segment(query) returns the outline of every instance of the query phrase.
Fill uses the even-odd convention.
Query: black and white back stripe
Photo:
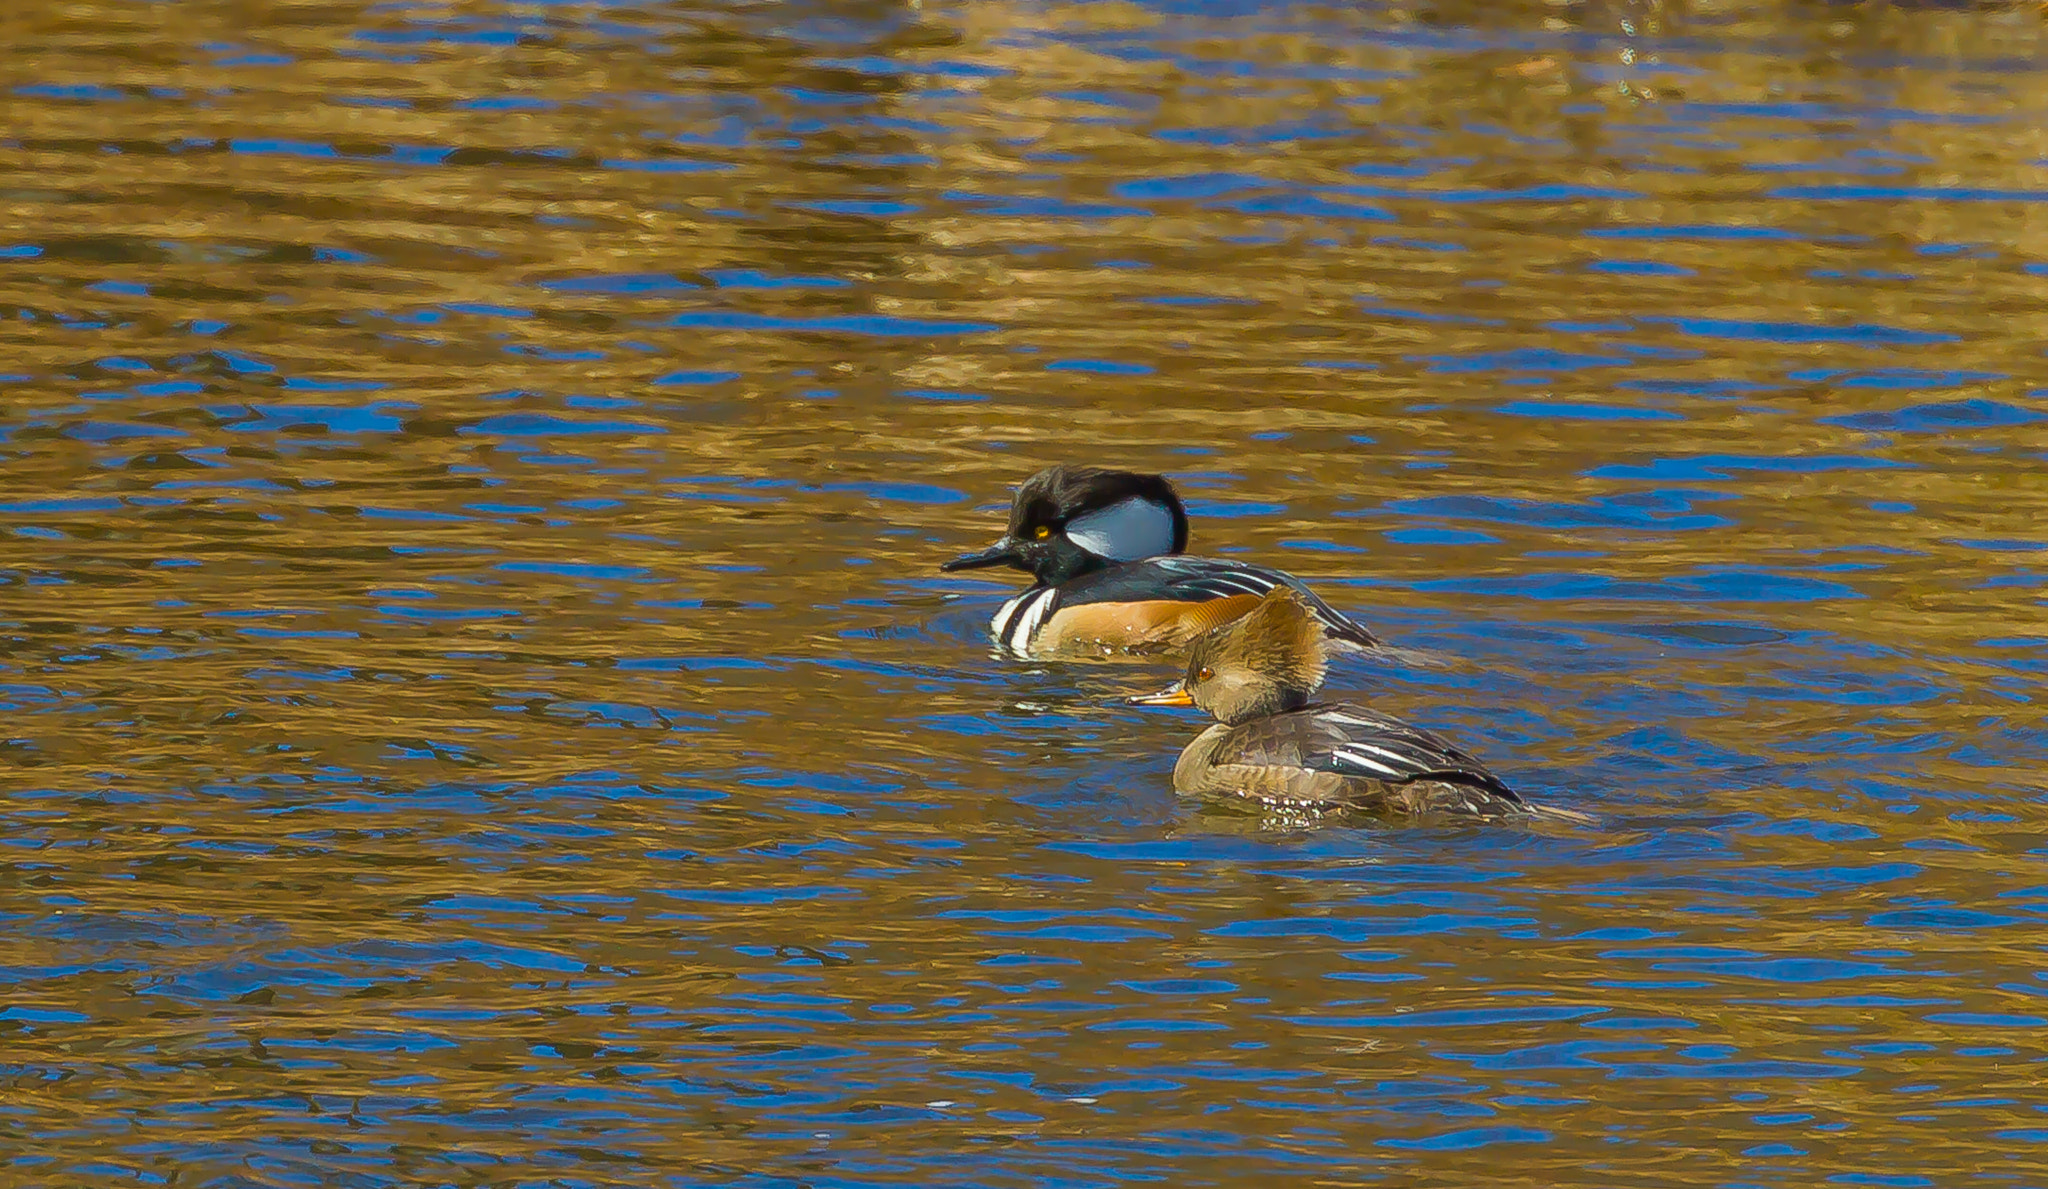
[[[1416,763],[1415,757],[1404,755],[1384,747],[1361,742],[1353,742],[1333,749],[1333,759],[1364,774],[1390,780],[1404,780],[1413,778],[1429,770],[1431,765]]]
[[[1428,732],[1388,716],[1355,712],[1346,706],[1324,710],[1324,721],[1355,735],[1337,740],[1329,753],[1333,770],[1396,783],[1419,779],[1455,780],[1505,790],[1505,786],[1475,758]],[[1369,733],[1366,739],[1354,736]]]
[[[1228,572],[1201,575],[1185,579],[1175,584],[1175,594],[1185,592],[1220,598],[1249,594],[1262,596],[1281,584],[1262,575],[1246,572]]]
[[[1030,642],[1058,604],[1060,591],[1055,587],[1031,587],[1003,604],[991,621],[991,633],[998,646],[1020,656],[1028,654]]]
[[[1173,598],[1227,598],[1249,594],[1262,597],[1274,589],[1286,586],[1302,594],[1307,599],[1312,615],[1328,628],[1347,634],[1366,634],[1363,629],[1347,621],[1304,587],[1289,581],[1283,576],[1244,566],[1221,564],[1205,559],[1187,565],[1179,558],[1165,558],[1154,561],[1174,574],[1171,586]]]

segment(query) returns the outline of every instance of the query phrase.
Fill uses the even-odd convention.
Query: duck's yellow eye
[[[1035,539],[1040,540],[1046,539],[1052,534],[1052,529],[1046,525],[1040,525],[1032,531]]]

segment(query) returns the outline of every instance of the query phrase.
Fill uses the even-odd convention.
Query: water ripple
[[[2040,571],[2037,204],[2040,21],[2021,7],[1496,7],[1453,14],[1176,1],[1127,11],[691,4],[458,12],[405,1],[221,21],[200,6],[46,6],[9,26],[13,230],[0,246],[0,457],[0,680],[8,933],[0,1146],[37,1183],[924,1185],[1499,1181],[1503,1156],[1541,1183],[1952,1185],[2028,1179],[2047,971],[2028,939],[2041,914]],[[1201,806],[1171,793],[1171,765],[1199,722],[1120,704],[1165,675],[1147,666],[1022,664],[993,654],[985,625],[1022,576],[933,572],[999,532],[1012,485],[1056,460],[1170,471],[1189,496],[1197,550],[1291,569],[1410,652],[1333,665],[1332,688],[1447,732],[1537,799],[1593,813],[1596,828],[1419,827]]]

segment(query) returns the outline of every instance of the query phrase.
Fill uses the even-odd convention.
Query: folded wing
[[[1523,803],[1521,798],[1474,756],[1432,733],[1387,714],[1351,705],[1325,705],[1255,720],[1230,729],[1212,756],[1218,765],[1284,764],[1307,771],[1395,786],[1428,784],[1431,789],[1426,808],[1492,814]]]
[[[1101,601],[1132,602],[1163,600],[1194,602],[1243,596],[1262,596],[1276,587],[1287,586],[1300,594],[1330,637],[1361,648],[1377,647],[1381,641],[1371,631],[1335,610],[1297,579],[1283,572],[1245,563],[1185,555],[1165,555],[1122,564],[1086,576],[1068,587],[1063,598],[1066,603]]]

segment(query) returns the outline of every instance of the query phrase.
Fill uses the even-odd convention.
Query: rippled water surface
[[[2043,735],[2048,423],[2048,51],[2035,5],[1952,11],[1813,4],[743,3],[77,2],[0,12],[0,707],[0,922],[0,1148],[16,1184],[970,1186],[1433,1184],[2048,1185]],[[1117,705],[1162,669],[998,660],[984,629],[1014,575],[937,575],[936,562],[989,540],[1015,481],[1055,460],[1168,471],[1191,499],[1198,550],[1284,566],[1433,665],[1344,661],[1336,686],[1464,740],[1534,798],[1597,815],[1593,829],[1306,827],[1177,800],[1169,771],[1196,718]]]

